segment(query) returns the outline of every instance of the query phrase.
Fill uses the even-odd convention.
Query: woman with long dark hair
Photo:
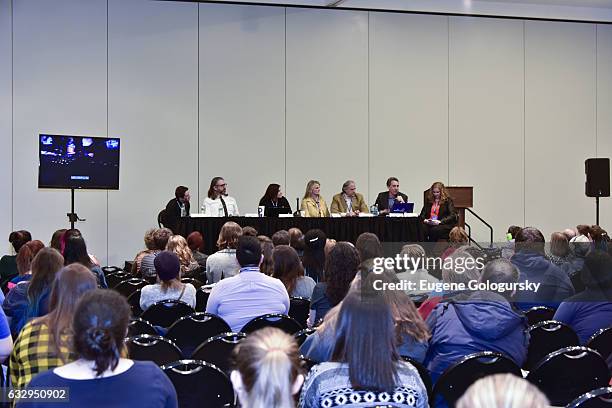
[[[311,298],[315,283],[313,279],[304,275],[304,269],[296,250],[288,245],[280,245],[274,248],[272,256],[273,260],[273,272],[272,276],[282,281],[291,297],[298,297]]]
[[[303,239],[304,243],[304,250],[302,258],[302,262],[305,270],[305,275],[311,277],[316,282],[322,281],[324,277],[325,257],[325,247],[327,240],[326,234],[321,229],[313,229],[306,232]]]
[[[269,184],[263,196],[259,202],[259,206],[265,206],[264,216],[273,216],[277,215],[281,213],[287,214],[291,214],[291,207],[288,201],[284,196],[279,184],[273,183]]]
[[[85,241],[82,235],[78,234],[69,235],[65,241],[64,254],[65,265],[69,265],[73,263],[80,263],[92,271],[96,277],[98,282],[98,286],[104,288],[108,287],[105,277],[100,267],[94,263],[88,253]]]

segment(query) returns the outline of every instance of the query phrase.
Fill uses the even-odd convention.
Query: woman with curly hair
[[[317,283],[313,290],[310,308],[310,323],[313,324],[323,318],[330,309],[341,302],[348,292],[350,285],[358,269],[360,262],[359,254],[355,247],[349,242],[338,242],[329,253],[326,261],[325,270],[325,281]]]
[[[420,218],[423,224],[424,232],[426,241],[432,242],[436,242],[441,239],[449,239],[449,233],[453,227],[457,225],[458,219],[458,215],[453,204],[453,200],[449,195],[443,183],[435,181],[427,192],[424,205],[420,214]]]
[[[191,250],[185,238],[180,235],[173,235],[168,241],[166,248],[166,250],[173,252],[179,257],[181,268],[181,277],[191,277],[198,278],[197,273],[199,269],[199,265],[195,259]]]

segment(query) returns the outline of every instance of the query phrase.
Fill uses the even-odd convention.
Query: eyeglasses
[[[226,187],[227,185],[227,183],[224,184],[216,185],[216,187]]]

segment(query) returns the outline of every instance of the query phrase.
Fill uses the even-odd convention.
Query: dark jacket
[[[537,306],[548,306],[556,309],[562,301],[574,294],[574,288],[568,275],[541,254],[531,251],[519,251],[512,256],[511,261],[518,269],[520,274],[519,278],[519,282],[541,283],[537,292],[530,290],[522,291],[518,291],[515,298],[517,307],[523,310],[527,310],[532,307]]]
[[[259,206],[265,206],[265,210],[264,215],[267,216],[276,216],[280,213],[292,214],[291,207],[288,201],[285,197],[282,197],[277,200],[277,204],[275,207],[272,200],[262,198],[259,202]]]
[[[440,375],[451,365],[467,355],[483,351],[501,352],[521,367],[526,358],[528,341],[525,331],[527,327],[527,320],[523,315],[512,309],[511,305],[502,296],[489,292],[475,292],[467,301],[441,303],[435,308],[426,321],[431,331],[431,337],[425,363],[432,376],[432,380],[436,382]]]
[[[451,225],[457,224],[458,220],[458,214],[454,206],[452,199],[448,198],[447,200],[441,203],[438,216],[438,219],[442,224]],[[431,210],[433,203],[431,202],[426,202],[423,207],[419,216],[421,220],[430,219]]]
[[[389,195],[389,191],[385,191],[379,193],[375,202],[375,205],[379,205],[378,206],[379,211],[386,210],[390,209],[388,203]],[[403,198],[404,202],[408,202],[408,197],[405,193],[398,192],[398,196],[400,196]]]
[[[179,203],[177,199],[173,198],[167,203],[165,210],[165,217],[162,221],[163,225],[173,231],[173,233],[177,233],[178,222],[181,216],[181,211]],[[185,206],[186,214],[189,215],[190,211],[190,203],[185,201]]]

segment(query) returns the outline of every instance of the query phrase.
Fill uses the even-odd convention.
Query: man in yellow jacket
[[[368,207],[362,194],[356,192],[356,183],[352,180],[348,180],[343,184],[341,193],[334,195],[331,206],[331,213],[344,213],[348,216],[356,216],[360,213],[368,213]]]

